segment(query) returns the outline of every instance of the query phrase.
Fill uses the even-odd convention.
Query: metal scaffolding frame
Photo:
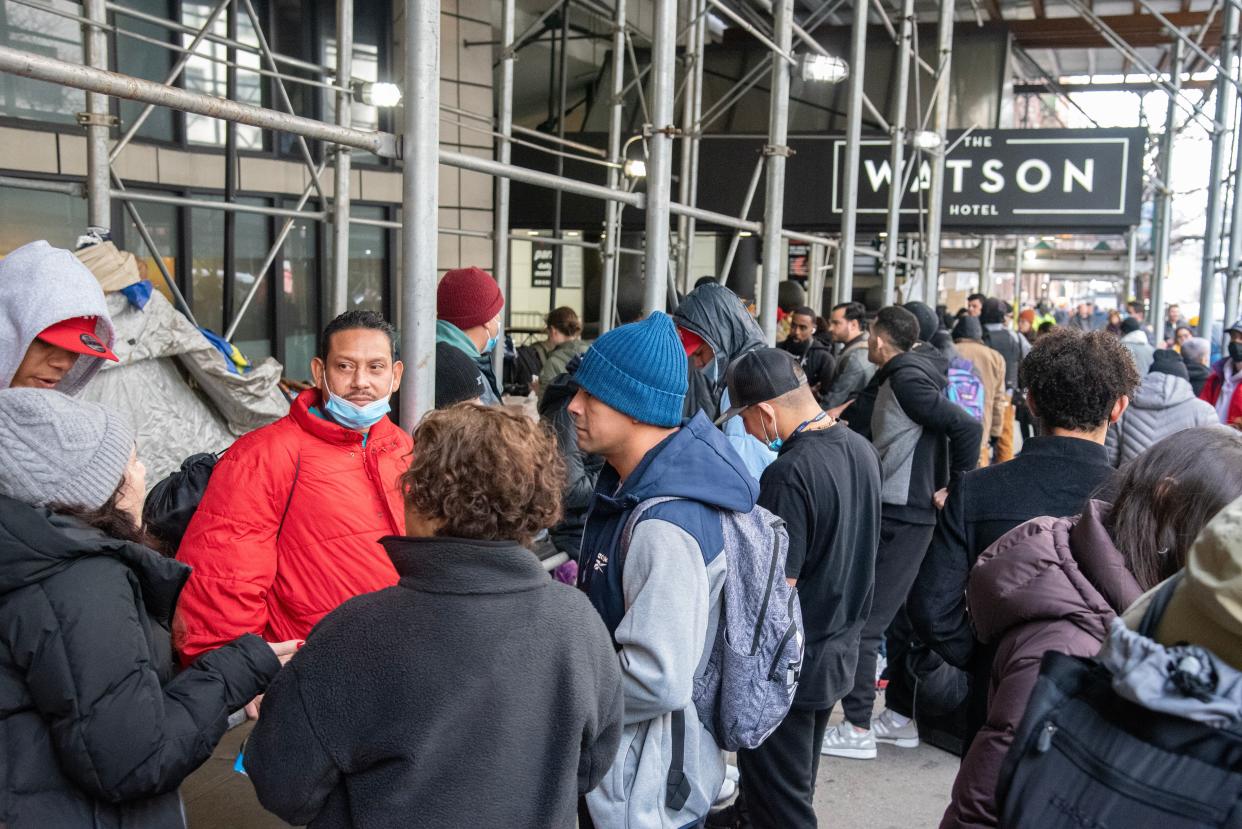
[[[554,237],[553,244],[598,250],[603,262],[599,310],[602,331],[615,324],[621,255],[643,255],[643,311],[659,310],[690,282],[696,222],[733,230],[720,281],[726,280],[742,233],[762,236],[761,325],[771,343],[776,331],[776,299],[786,239],[812,244],[812,288],[822,286],[827,249],[838,246],[833,292],[841,300],[851,299],[855,256],[882,257],[884,301],[895,300],[897,264],[922,268],[922,298],[935,305],[939,288],[941,222],[954,14],[954,0],[939,0],[938,61],[934,68],[918,57],[914,0],[902,0],[896,27],[881,0],[854,0],[850,56],[851,76],[846,130],[845,195],[840,240],[782,228],[791,69],[801,61],[794,48],[827,54],[811,33],[845,2],[829,0],[799,23],[789,0],[751,0],[758,10],[729,0],[683,0],[681,21],[678,0],[656,0],[650,65],[639,67],[624,0],[615,0],[610,10],[584,0],[559,0],[521,35],[515,35],[515,0],[502,0],[497,116],[493,119],[439,105],[439,0],[400,0],[405,42],[404,108],[398,133],[357,129],[351,123],[353,0],[337,0],[337,64],[330,68],[273,52],[250,0],[219,0],[201,28],[169,21],[105,0],[83,0],[83,16],[18,0],[83,23],[84,66],[0,46],[0,71],[86,90],[87,186],[68,184],[62,191],[86,195],[90,224],[109,226],[113,199],[122,202],[185,314],[191,314],[135,206],[147,202],[267,215],[285,219],[257,278],[234,315],[228,308],[226,338],[233,336],[297,219],[333,225],[332,308],[345,307],[350,225],[376,225],[400,230],[402,255],[399,295],[407,380],[401,391],[403,424],[412,427],[434,398],[434,339],[437,232],[451,232],[493,240],[495,276],[506,298],[511,294],[509,186],[512,181],[605,201],[605,220],[600,242]],[[1114,48],[1170,96],[1161,157],[1161,181],[1167,181],[1173,142],[1186,123],[1206,121],[1214,139],[1200,331],[1210,334],[1217,273],[1226,273],[1226,315],[1236,314],[1242,271],[1242,165],[1234,114],[1238,88],[1238,7],[1226,0],[1221,51],[1215,60],[1202,46],[1208,22],[1193,39],[1142,0],[1137,1],[1167,28],[1176,54],[1170,81],[1079,0],[1066,0]],[[295,135],[311,178],[293,209],[131,192],[112,167],[155,105]],[[756,84],[770,71],[769,137],[737,217],[702,209],[696,203],[700,137]],[[607,152],[565,139],[564,51],[570,2],[611,25],[611,76]],[[513,67],[516,51],[556,24],[546,22],[561,7],[561,89],[556,136],[513,125]],[[859,144],[864,110],[889,132],[892,178],[883,253],[856,245]],[[282,108],[270,108],[188,91],[174,84],[205,41],[229,48],[224,64],[235,92],[238,51],[258,54],[264,66],[245,68],[270,80]],[[163,84],[108,71],[107,34],[129,35],[109,14],[157,25],[190,38],[188,45],[163,44],[181,55]],[[703,74],[709,9],[719,12],[765,47],[768,55],[705,111]],[[445,165],[495,177],[493,231],[437,230],[437,165]],[[365,220],[350,216],[350,155],[354,149],[403,162],[403,221]],[[891,112],[882,114],[863,92],[868,16],[874,13],[893,40],[897,58]],[[932,176],[927,195],[921,262],[898,255],[900,203],[922,152],[930,155]],[[606,186],[512,165],[514,143],[608,167]],[[1217,71],[1217,112],[1213,120],[1181,97],[1179,86],[1185,49]],[[438,147],[441,112],[482,122],[470,128],[494,136],[495,159],[486,159]],[[645,192],[626,174],[625,99],[636,90],[643,125],[640,136],[647,163]],[[285,83],[302,83],[336,93],[334,124],[295,115]],[[1163,321],[1161,285],[1169,257],[1169,195],[1163,182],[1157,224],[1152,302],[1157,326]],[[911,131],[907,114],[911,70],[933,74],[933,92],[924,104],[915,85],[915,122],[939,137],[939,147],[907,152]],[[148,104],[113,147],[109,96]],[[627,207],[646,211],[643,251],[621,248],[622,211]],[[237,40],[236,23],[245,12],[258,34],[258,46]],[[676,123],[678,42],[684,38],[680,124]],[[766,182],[763,220],[748,216],[761,178]],[[673,151],[682,158],[677,201],[672,201]],[[316,163],[306,139],[322,140],[330,150]],[[321,178],[329,164],[337,170],[331,194],[324,192]],[[1226,211],[1232,216],[1226,255],[1221,252]],[[222,14],[229,22],[227,37],[213,31]],[[1180,128],[1174,126],[1178,108],[1189,114]],[[53,190],[50,183],[29,181],[21,185]],[[1227,211],[1225,180],[1235,181]],[[306,209],[311,197],[319,197],[319,209]],[[225,190],[236,192],[235,169]],[[770,34],[759,14],[771,15]],[[298,78],[282,69],[312,74]]]

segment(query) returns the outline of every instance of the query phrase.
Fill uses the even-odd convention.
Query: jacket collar
[[[301,392],[290,407],[290,417],[305,432],[327,443],[346,446],[361,446],[364,442],[364,436],[360,433],[343,427],[322,417],[318,417],[311,413],[310,409],[321,405],[321,393],[316,389],[309,389]],[[372,426],[366,438],[366,444],[371,447],[387,446],[400,432],[399,427],[394,424],[389,417],[385,416]]]
[[[1038,457],[1057,458],[1074,461],[1091,461],[1104,465],[1108,464],[1107,450],[1103,446],[1093,441],[1065,436],[1045,435],[1030,438],[1024,441],[1019,457]]]
[[[1125,567],[1125,557],[1117,548],[1106,526],[1111,510],[1111,505],[1104,501],[1088,500],[1078,521],[1069,532],[1069,542],[1075,560],[1086,577],[1116,613],[1120,613],[1138,599],[1143,592],[1132,573]]]
[[[422,592],[462,595],[512,593],[528,591],[549,585],[549,577],[531,551],[511,541],[485,541],[442,537],[422,538],[403,536],[389,536],[380,540],[398,572],[402,586]]]

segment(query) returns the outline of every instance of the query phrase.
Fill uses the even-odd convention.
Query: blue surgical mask
[[[368,429],[390,412],[391,383],[389,395],[371,402],[365,406],[361,406],[338,396],[329,389],[325,380],[324,386],[328,398],[324,408],[339,425],[354,430]]]
[[[765,445],[773,452],[778,452],[783,445],[783,440],[778,434],[776,438],[771,440],[766,440],[768,433],[766,422],[763,422],[763,426],[765,438]]]
[[[494,349],[498,343],[499,327],[498,326],[496,335],[490,335],[481,352],[482,355],[490,354]]]

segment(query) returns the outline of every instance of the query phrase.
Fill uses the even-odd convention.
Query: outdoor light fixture
[[[383,108],[389,108],[397,106],[402,100],[401,88],[396,84],[384,82],[361,82],[354,85],[355,97],[363,103],[372,106]]]
[[[921,150],[934,150],[938,148],[942,145],[942,138],[938,133],[931,131],[923,130],[912,133],[911,143],[914,148]]]
[[[832,56],[813,54],[803,54],[799,61],[799,76],[803,81],[817,83],[837,84],[849,77],[849,68],[847,63],[840,58]]]
[[[647,174],[647,169],[646,162],[641,159],[627,159],[623,165],[623,172],[625,176],[632,179],[645,178]]]
[[[1033,249],[1026,249],[1023,254],[1024,259],[1029,262],[1034,261],[1038,256],[1037,250]]]

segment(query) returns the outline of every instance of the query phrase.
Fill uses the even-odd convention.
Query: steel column
[[[1239,12],[1234,2],[1227,1],[1219,50],[1220,63],[1226,71],[1217,75],[1215,127],[1212,136],[1212,147],[1207,186],[1208,196],[1201,276],[1198,335],[1210,339],[1215,318],[1213,305],[1216,293],[1217,270],[1224,212],[1223,193],[1234,136],[1234,108],[1236,96],[1230,75],[1236,70]]]
[[[1184,47],[1179,39],[1174,42],[1171,70],[1171,85],[1174,90],[1168,93],[1165,128],[1160,144],[1158,192],[1156,206],[1156,235],[1153,240],[1154,260],[1151,287],[1150,311],[1155,339],[1158,344],[1163,341],[1165,320],[1164,305],[1164,286],[1167,275],[1170,255],[1172,204],[1172,190],[1169,184],[1172,168],[1174,143],[1176,136],[1177,96],[1184,64]]]
[[[691,7],[697,16],[687,31],[686,56],[686,69],[687,77],[682,112],[683,135],[679,180],[679,200],[682,204],[693,205],[697,202],[697,165],[696,160],[698,140],[695,128],[701,115],[702,89],[702,70],[704,53],[703,40],[707,15],[698,13],[703,11],[703,0],[692,0]],[[679,285],[688,289],[695,222],[692,217],[680,216],[678,220],[678,242],[677,273]]]
[[[106,96],[96,91],[88,91],[86,95],[86,112],[79,117],[86,129],[87,141],[87,180],[88,222],[92,227],[111,228],[111,215],[110,182],[109,166],[110,104]],[[82,28],[85,64],[94,69],[108,71],[107,35],[102,29],[84,24]],[[106,25],[106,9],[104,0],[84,0],[84,9],[87,17],[95,23]]]
[[[498,136],[495,142],[496,159],[505,165],[511,162],[511,138],[513,130],[513,119],[515,0],[501,0],[501,31],[498,99]],[[511,293],[509,212],[510,208],[510,181],[502,177],[494,179],[493,273],[505,302],[505,312],[501,318],[501,329],[498,335],[499,343],[505,343],[504,329],[508,327],[510,307],[509,298]],[[499,347],[493,350],[492,358],[493,370],[498,378],[503,376],[504,347]]]
[[[933,152],[929,198],[927,204],[927,233],[924,272],[924,302],[933,307],[937,304],[940,274],[940,255],[945,169],[945,151],[951,99],[949,88],[951,76],[951,57],[954,15],[954,0],[940,0],[940,15],[938,29],[938,69],[936,79],[935,103],[933,129],[940,138],[939,147]]]
[[[994,289],[994,262],[995,240],[991,235],[981,239],[980,243],[979,282],[978,292],[990,297]]]
[[[332,231],[333,249],[332,264],[333,316],[344,313],[349,307],[349,253],[351,196],[350,185],[352,159],[349,147],[339,146],[332,148],[336,150],[333,202],[333,224]],[[336,0],[336,76],[338,85],[348,86],[352,73],[352,62],[354,22],[354,0]],[[335,123],[342,128],[350,128],[352,124],[352,94],[338,90],[335,97]]]
[[[655,0],[654,37],[652,50],[651,105],[652,134],[649,143],[649,158],[647,167],[646,222],[646,257],[644,269],[644,314],[666,308],[667,278],[669,254],[672,146],[677,2],[673,0]]]
[[[753,202],[764,167],[764,161],[761,157],[756,163],[744,198],[740,216],[743,220],[747,219]],[[719,284],[726,285],[729,273],[735,258],[741,235],[741,231],[736,231],[732,236],[726,255],[723,266],[717,280]]]
[[[776,345],[778,290],[782,272],[784,242],[781,231],[783,219],[785,164],[787,156],[790,69],[787,61],[775,60],[772,65],[769,101],[769,127],[768,144],[766,148],[765,204],[762,272],[760,294],[760,325],[769,346]],[[774,0],[774,34],[779,49],[786,53],[790,50],[792,38],[792,0]]]
[[[1242,140],[1238,140],[1235,148],[1232,214],[1229,241],[1229,249],[1225,282],[1223,327],[1230,325],[1238,319],[1239,311],[1239,289],[1242,285]],[[1228,335],[1224,335],[1222,343],[1222,351],[1227,347]],[[1235,54],[1235,61],[1242,64],[1242,58]],[[1242,112],[1234,113],[1238,117],[1242,117]],[[1242,139],[1242,135],[1237,136]]]
[[[868,0],[855,0],[850,53],[850,91],[847,111],[845,160],[843,165],[841,242],[837,290],[842,302],[851,302],[857,225],[857,199],[862,113],[864,105],[864,76],[867,28],[870,4]],[[898,191],[902,189],[897,182],[897,175],[894,171],[893,188]]]
[[[440,0],[404,0],[404,28],[403,207],[402,252],[402,356],[407,370],[400,392],[402,427],[411,431],[424,413],[434,408],[436,319],[438,183]]]
[[[886,235],[883,265],[883,296],[882,303],[886,305],[896,301],[896,274],[900,227],[900,209],[905,190],[903,170],[905,145],[907,134],[907,106],[912,55],[913,50],[911,29],[914,23],[914,0],[903,0],[901,13],[900,32],[897,38],[897,64],[895,68],[893,121],[890,130],[891,139],[890,162],[891,174],[889,200],[886,219]]]
[[[612,94],[609,113],[608,160],[614,165],[623,165],[621,135],[622,121],[624,117],[624,83],[626,48],[625,28],[626,24],[626,0],[615,0],[613,26],[612,55]],[[600,303],[600,333],[610,330],[615,317],[614,298],[618,271],[620,236],[619,215],[622,206],[609,199],[606,204]],[[618,190],[621,183],[621,168],[613,165],[608,171],[608,189]]]
[[[570,24],[570,2],[563,2],[561,8],[561,18],[559,60],[557,78],[558,87],[556,121],[558,139],[565,140],[565,116],[567,108],[568,80],[567,56]],[[563,248],[553,247],[553,271],[549,293],[549,312],[556,307],[557,288],[563,277],[564,263]],[[562,227],[563,194],[558,190],[554,195],[554,217],[553,238],[561,239]],[[556,159],[556,175],[564,176],[564,154],[557,154]]]

